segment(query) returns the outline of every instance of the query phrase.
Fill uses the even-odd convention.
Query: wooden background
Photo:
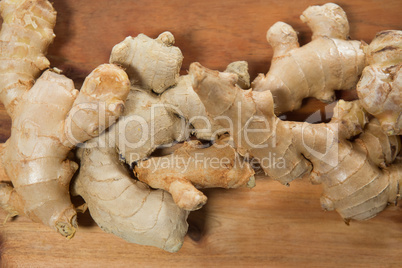
[[[316,266],[389,267],[402,265],[402,205],[392,206],[375,218],[366,222],[353,222],[347,227],[336,213],[322,211],[319,204],[320,186],[313,186],[303,181],[295,182],[288,188],[264,178],[259,178],[255,189],[229,190],[214,189],[205,191],[210,200],[204,208],[191,214],[189,220],[190,228],[183,247],[177,254],[170,254],[156,248],[134,245],[101,231],[87,214],[80,215],[79,222],[81,226],[75,238],[68,241],[46,227],[31,222],[23,217],[19,217],[0,227],[1,241],[0,251],[2,267],[41,267],[47,265],[54,267],[87,267],[168,266]],[[98,65],[107,62],[113,45],[123,40],[126,36],[144,33],[153,38],[163,31],[169,30],[176,36],[176,44],[184,54],[182,73],[186,72],[191,62],[198,61],[209,68],[223,70],[228,63],[237,60],[248,60],[252,78],[268,70],[272,51],[265,39],[266,30],[278,20],[291,24],[300,34],[301,44],[308,42],[311,34],[298,18],[304,9],[313,4],[322,4],[326,1],[275,1],[271,0],[225,1],[210,0],[198,1],[168,1],[92,0],[54,0],[54,5],[59,14],[55,32],[57,37],[48,54],[52,65],[63,70],[79,86],[87,74]],[[351,25],[350,38],[369,42],[379,30],[402,29],[402,4],[401,0],[383,1],[364,0],[350,1],[336,1],[347,13]],[[0,113],[0,142],[4,142],[10,134],[10,121],[1,106]],[[311,99],[294,118],[302,120],[317,109],[323,111],[323,105]],[[6,213],[0,211],[0,220],[5,219]],[[348,98],[354,97],[352,93],[341,95]]]

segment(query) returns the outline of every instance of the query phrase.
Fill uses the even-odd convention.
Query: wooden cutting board
[[[336,213],[322,211],[319,202],[321,186],[313,186],[306,181],[297,181],[286,187],[266,178],[258,178],[256,188],[231,190],[213,189],[205,191],[209,199],[208,204],[200,210],[190,214],[189,220],[190,228],[183,247],[178,253],[173,254],[154,248],[130,244],[99,229],[87,213],[79,215],[80,227],[75,238],[68,241],[47,227],[34,223],[23,217],[17,217],[0,227],[0,250],[2,267],[118,267],[145,266],[303,266],[397,267],[402,265],[402,205],[392,206],[375,218],[365,222],[352,222],[348,227]],[[198,1],[90,0],[54,0],[58,16],[55,32],[57,37],[49,50],[49,58],[52,64],[63,70],[66,75],[74,79],[78,88],[87,74],[98,65],[107,62],[112,47],[129,35],[144,33],[153,38],[163,31],[169,30],[176,36],[176,44],[184,54],[182,73],[186,73],[191,62],[198,61],[209,68],[223,70],[228,63],[237,60],[248,60],[252,79],[259,73],[267,73],[273,51],[266,42],[265,35],[269,27],[277,21],[283,21],[292,25],[300,34],[301,44],[307,43],[311,35],[307,27],[298,19],[304,9],[313,4],[322,4],[326,1],[275,1],[271,0],[225,1],[208,0]],[[351,25],[350,35],[352,39],[370,41],[378,31],[389,29],[402,29],[402,2],[398,0],[386,1],[343,1],[336,1],[347,13]],[[316,110],[324,114],[324,104],[310,99],[299,112],[290,114],[289,118],[303,120]],[[10,120],[1,106],[0,113],[0,142],[5,142],[10,134]],[[348,99],[355,97],[353,92],[338,95]],[[5,219],[6,213],[0,210],[0,220]]]

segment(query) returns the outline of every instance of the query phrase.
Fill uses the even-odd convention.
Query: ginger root
[[[364,70],[356,89],[361,103],[364,108],[378,119],[383,129],[390,135],[402,135],[402,41],[402,31],[391,30],[378,33],[369,46],[365,46],[366,60],[369,65]]]
[[[75,89],[72,80],[48,70],[38,79],[33,87],[18,99],[18,104],[14,109],[11,136],[7,141],[2,155],[2,159],[6,172],[14,187],[3,187],[1,191],[7,191],[10,197],[7,204],[1,204],[13,208],[16,213],[25,215],[37,222],[41,222],[57,230],[63,235],[69,238],[74,235],[76,226],[76,213],[71,203],[69,193],[69,183],[79,165],[66,159],[68,153],[76,144],[81,143],[90,138],[95,137],[117,119],[123,108],[123,101],[128,94],[129,82],[126,73],[116,66],[110,65],[101,65],[88,76],[79,92]],[[99,120],[100,115],[105,116],[105,120]],[[47,112],[41,115],[43,109]]]
[[[323,184],[322,205],[324,209],[338,211],[345,221],[369,219],[401,197],[402,166],[397,157],[401,147],[400,138],[395,134],[401,134],[401,31],[381,32],[372,43],[362,49],[361,42],[348,40],[349,26],[345,12],[335,4],[310,7],[300,16],[313,32],[313,41],[300,48],[294,28],[280,21],[268,30],[267,39],[274,49],[272,67],[266,76],[260,75],[252,84],[253,90],[241,90],[250,86],[246,62],[231,63],[223,73],[209,70],[196,63],[191,65],[189,75],[179,76],[183,56],[179,48],[174,46],[174,36],[166,31],[154,40],[144,35],[127,38],[113,48],[109,64],[99,66],[86,79],[80,91],[76,90],[71,80],[53,70],[44,71],[50,64],[45,54],[54,37],[56,13],[47,0],[2,0],[0,8],[4,21],[0,34],[0,98],[12,120],[12,134],[0,153],[5,172],[13,184],[0,183],[0,205],[12,216],[25,215],[34,221],[44,223],[68,238],[73,237],[77,228],[76,211],[71,202],[69,192],[70,180],[79,166],[67,156],[76,145],[87,141],[86,146],[77,150],[81,168],[72,186],[73,194],[83,196],[94,219],[102,229],[133,243],[155,246],[171,252],[179,251],[188,227],[186,220],[190,210],[199,209],[206,201],[206,197],[198,188],[218,187],[229,188],[254,185],[254,170],[240,156],[256,158],[267,175],[286,185],[296,178],[309,177],[312,182]],[[327,124],[312,124],[282,121],[275,115],[299,108],[304,98],[314,97],[326,102],[334,101],[334,90],[354,88],[367,60],[368,65],[358,85],[360,102],[338,102],[333,119]],[[208,148],[197,148],[202,144],[197,141],[186,142],[170,156],[152,157],[151,153],[161,146],[187,140],[190,136],[213,141],[226,132],[231,134],[236,150],[220,141]],[[363,107],[376,117],[370,121]],[[132,169],[139,180],[131,178]],[[127,109],[122,111],[127,97]],[[117,123],[104,132],[122,115]]]
[[[80,160],[80,170],[72,186],[73,194],[82,196],[88,206],[91,216],[104,231],[118,236],[129,242],[144,245],[155,246],[170,252],[176,252],[181,248],[188,226],[186,220],[189,213],[176,206],[170,194],[162,190],[152,190],[145,184],[131,178],[128,169],[120,163],[114,147],[95,147],[93,148],[78,148],[77,155]]]
[[[175,40],[173,35],[169,32],[164,32],[155,39],[152,39],[145,35],[141,34],[134,38],[130,36],[120,43],[114,46],[110,59],[110,63],[121,65],[126,71],[130,78],[132,85],[138,86],[145,90],[151,90],[159,94],[172,86],[176,85],[183,58],[183,55],[178,47],[173,46]]]
[[[239,155],[230,146],[219,150],[214,147],[206,148],[192,148],[199,143],[194,141],[186,143],[171,156],[152,157],[145,161],[157,147],[188,139],[192,131],[199,138],[211,139],[220,133],[220,126],[212,124],[207,117],[205,108],[191,86],[190,76],[179,76],[181,60],[177,60],[180,50],[172,46],[175,39],[171,33],[165,32],[156,39],[151,39],[143,35],[135,38],[129,37],[113,49],[110,62],[121,65],[127,69],[131,83],[131,90],[127,98],[125,110],[119,121],[97,138],[88,141],[85,148],[80,148],[77,153],[81,166],[79,173],[73,184],[74,194],[82,196],[87,204],[90,212],[97,224],[103,229],[133,243],[155,246],[174,253],[181,247],[187,228],[186,218],[189,210],[199,209],[206,201],[206,196],[194,187],[223,187],[227,188],[245,186],[253,177],[254,172],[247,162],[241,163]],[[227,71],[241,74],[245,84],[249,81],[247,77],[247,65],[244,61],[231,64]],[[198,155],[226,162],[216,168],[194,163]],[[159,188],[169,191],[173,196],[164,191],[150,189],[147,185],[132,178],[124,165],[119,162],[119,159],[135,168],[138,179],[147,182],[152,188]],[[151,163],[162,163],[172,168],[150,172],[156,167]],[[175,168],[180,164],[174,161],[179,158],[184,161],[186,169]],[[151,57],[148,53],[149,48],[153,49]],[[165,66],[164,71],[160,72],[160,66]],[[161,73],[165,75],[166,79],[162,79]],[[173,60],[177,65],[169,64]]]
[[[131,86],[131,90],[126,103],[126,108],[123,115],[116,124],[112,126],[108,132],[112,141],[111,146],[117,145],[119,153],[126,163],[130,164],[146,158],[158,147],[176,142],[183,142],[193,133],[198,139],[213,140],[225,132],[219,125],[209,120],[204,106],[192,88],[189,75],[179,76],[181,64],[179,48],[173,46],[175,37],[169,32],[164,32],[156,39],[151,39],[142,34],[135,38],[129,37],[113,48],[110,58],[110,62],[120,65],[128,70]],[[238,74],[242,78],[243,84],[249,83],[248,69],[247,62],[234,62],[229,65],[227,72]],[[166,66],[163,73],[159,71],[160,66]],[[152,54],[147,54],[149,48],[154,48]],[[168,44],[162,42],[161,40],[167,40]],[[164,81],[162,74],[167,77]],[[142,84],[148,85],[143,89]],[[157,96],[154,92],[162,93]],[[141,81],[140,85],[135,81]],[[172,66],[171,62],[177,64]]]
[[[188,226],[186,222],[188,211],[200,208],[206,201],[205,195],[195,188],[217,187],[230,188],[245,186],[254,187],[254,172],[249,163],[243,162],[233,148],[218,142],[223,148],[212,146],[208,148],[198,148],[201,144],[197,141],[186,142],[170,156],[152,157],[145,161],[140,161],[135,168],[134,173],[140,181],[131,178],[127,166],[122,165],[114,147],[95,146],[101,142],[96,140],[107,138],[105,133],[98,138],[92,140],[87,143],[87,148],[79,148],[76,155],[80,160],[80,170],[72,185],[73,195],[79,195],[83,197],[95,222],[104,230],[120,237],[132,243],[155,246],[170,252],[177,252],[182,245]],[[151,189],[147,186],[167,190],[171,195],[164,191]]]
[[[304,11],[301,20],[306,23],[313,32],[312,41],[300,48],[297,38],[297,34],[291,26],[282,22],[277,22],[267,31],[267,39],[274,51],[271,67],[266,76],[261,74],[252,82],[252,88],[256,91],[271,90],[275,103],[275,115],[300,108],[303,98],[313,97],[325,102],[335,101],[334,90],[354,88],[365,65],[364,53],[361,47],[361,42],[348,40],[349,26],[345,12],[336,4],[329,3],[322,6],[312,6]]]
[[[50,64],[48,60],[45,56],[48,47],[52,42],[55,36],[53,31],[56,21],[56,13],[49,2],[45,0],[27,1],[22,0],[16,1],[5,0],[0,2],[0,9],[3,22],[0,33],[0,100],[4,105],[8,113],[12,116],[14,108],[19,97],[32,87],[34,81],[44,69],[48,68]]]
[[[243,90],[236,86],[236,76],[209,70],[197,63],[193,63],[190,67],[190,74],[193,80],[193,86],[206,108],[210,117],[229,130],[238,151],[243,155],[256,158],[260,163],[262,168],[268,176],[286,185],[293,180],[305,176],[310,176],[313,182],[324,184],[324,190],[322,205],[327,209],[336,209],[347,222],[351,219],[362,220],[371,218],[384,209],[388,204],[396,201],[400,196],[399,184],[401,179],[401,165],[397,163],[391,164],[400,150],[400,141],[398,136],[388,137],[372,130],[375,126],[376,122],[370,122],[361,138],[353,141],[348,139],[361,133],[367,121],[365,112],[358,102],[349,103],[340,101],[331,122],[326,124],[312,124],[296,122],[283,121],[276,117],[273,108],[274,104],[272,95],[270,91],[263,91]],[[369,138],[376,137],[376,142],[368,142]],[[272,158],[279,160],[276,165]],[[371,155],[378,150],[377,155]]]
[[[79,92],[74,87],[73,81],[50,70],[45,71],[32,86],[34,79],[42,69],[48,67],[49,63],[44,54],[54,35],[52,30],[55,20],[55,13],[49,2],[40,0],[34,1],[1,1],[1,6],[4,23],[0,34],[1,42],[1,97],[12,120],[11,136],[7,141],[1,157],[5,170],[13,185],[1,184],[2,206],[13,216],[19,214],[28,216],[32,220],[49,226],[68,238],[73,237],[76,229],[76,212],[70,200],[69,191],[69,183],[78,166],[75,162],[66,159],[69,152],[75,145],[96,136],[116,120],[122,112],[124,102],[129,90],[129,81],[125,72],[117,66],[109,64],[99,66],[88,76]]]
[[[185,143],[171,155],[159,157],[153,157],[147,160],[141,161],[135,166],[134,171],[137,178],[154,188],[163,189],[171,193],[175,202],[179,207],[190,211],[199,209],[206,203],[207,199],[205,195],[195,188],[210,188],[214,187],[227,188],[236,188],[244,186],[254,187],[255,183],[254,178],[254,171],[250,164],[241,159],[234,149],[221,141],[207,148],[198,148],[202,144],[198,141],[191,141]]]

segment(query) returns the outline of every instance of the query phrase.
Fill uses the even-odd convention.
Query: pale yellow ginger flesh
[[[390,135],[402,135],[402,41],[402,31],[391,30],[378,33],[370,45],[364,47],[368,65],[363,71],[362,76],[357,86],[357,90],[360,101],[362,105],[367,111],[378,119],[383,129]]]
[[[272,94],[269,90],[260,92],[249,90],[243,90],[236,86],[236,76],[209,70],[194,62],[190,67],[190,74],[193,80],[193,86],[206,108],[210,117],[229,130],[237,149],[241,154],[256,158],[260,163],[262,168],[268,176],[285,184],[303,176],[310,176],[314,182],[323,184],[324,190],[322,203],[325,209],[336,209],[345,220],[355,219],[360,220],[368,219],[374,216],[385,208],[389,202],[395,202],[400,196],[399,185],[402,175],[400,163],[391,164],[400,150],[400,141],[398,136],[389,137],[377,127],[379,123],[371,121],[365,129],[366,119],[365,113],[358,102],[349,103],[340,101],[330,123],[314,124],[295,122],[282,121],[274,115]],[[364,131],[360,139],[353,141],[347,139]],[[279,161],[272,161],[272,156]]]
[[[206,203],[207,197],[200,191],[196,188],[207,188],[218,187],[223,188],[254,187],[254,171],[250,164],[241,159],[234,149],[230,146],[221,141],[207,148],[202,148],[202,144],[198,141],[191,141],[185,143],[172,154],[160,157],[153,157],[148,160],[140,161],[134,170],[136,177],[150,186],[159,189],[163,189],[171,193],[175,202],[179,207],[190,211],[199,209]]]
[[[91,216],[104,231],[118,236],[129,242],[144,245],[155,246],[170,252],[177,252],[181,247],[188,227],[187,220],[188,212],[181,209],[175,204],[170,194],[162,190],[152,190],[145,184],[131,178],[127,168],[120,162],[114,147],[96,147],[94,148],[78,148],[77,155],[80,160],[80,170],[73,184],[73,194],[82,196],[88,206]]]
[[[255,91],[270,90],[275,102],[275,115],[300,108],[303,98],[313,97],[325,102],[335,101],[334,90],[349,89],[354,88],[365,65],[364,53],[361,47],[361,42],[348,40],[349,26],[345,12],[336,4],[329,3],[322,6],[313,6],[306,9],[301,17],[302,21],[306,23],[313,32],[312,41],[300,48],[295,30],[288,24],[281,22],[275,24],[267,31],[267,39],[273,48],[274,53],[270,69],[266,76],[261,74],[253,81],[252,86]]]
[[[18,1],[5,0],[0,3],[1,10],[4,21],[0,34],[1,50],[0,73],[0,97],[12,119],[11,137],[7,141],[1,155],[5,171],[13,185],[1,184],[1,205],[13,216],[20,214],[28,216],[32,220],[49,226],[68,238],[73,237],[76,229],[76,212],[70,200],[69,191],[69,183],[79,165],[66,159],[68,153],[77,143],[81,143],[97,135],[115,121],[122,111],[123,103],[129,91],[129,81],[125,72],[118,67],[110,64],[100,66],[87,77],[80,92],[74,88],[73,81],[60,74],[47,70],[33,83],[41,71],[49,66],[49,61],[43,56],[54,37],[53,28],[55,24],[56,14],[49,2],[40,0],[32,1],[16,0]]]

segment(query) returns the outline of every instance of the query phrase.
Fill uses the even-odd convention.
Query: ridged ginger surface
[[[362,106],[371,114],[375,116],[380,122],[383,129],[390,135],[402,135],[402,41],[402,31],[392,30],[379,32],[369,46],[365,46],[366,60],[369,65],[364,70],[356,89]]]
[[[87,142],[86,147],[78,150],[77,155],[80,160],[81,168],[73,186],[75,193],[83,197],[93,218],[101,228],[130,242],[158,247],[171,252],[177,251],[181,246],[188,226],[186,220],[188,213],[184,210],[195,210],[205,204],[207,197],[196,188],[218,187],[231,188],[244,186],[253,181],[254,172],[249,164],[243,161],[237,153],[229,146],[219,150],[214,147],[201,148],[197,141],[188,142],[170,156],[158,157],[150,156],[158,147],[187,140],[192,132],[199,138],[211,139],[221,133],[220,126],[212,124],[207,116],[204,106],[192,88],[190,76],[179,76],[181,62],[178,47],[173,47],[174,37],[170,32],[164,32],[155,40],[142,35],[134,38],[128,37],[113,49],[110,62],[121,65],[128,71],[131,84],[124,111],[118,122],[109,128],[103,135]],[[237,62],[228,66],[227,72],[238,73],[244,84],[250,83],[245,62]],[[214,161],[227,161],[216,168],[194,163],[197,154],[202,161],[209,157]],[[152,190],[143,183],[131,178],[127,169],[135,167],[135,172],[139,180],[145,181],[149,186],[166,190]],[[164,72],[160,72],[160,66],[164,66]],[[152,47],[152,54],[148,53]],[[164,80],[162,74],[166,75]]]
[[[243,90],[235,85],[237,79],[236,75],[229,75],[209,70],[197,63],[190,65],[190,74],[193,80],[193,86],[206,108],[211,119],[216,118],[218,123],[229,130],[237,149],[241,154],[256,158],[261,164],[262,168],[268,176],[285,184],[289,184],[292,180],[305,176],[311,176],[314,183],[323,183],[324,192],[322,200],[323,207],[327,209],[336,209],[346,221],[353,219],[361,220],[371,218],[384,209],[388,203],[394,203],[400,196],[399,184],[402,177],[402,167],[400,163],[391,164],[400,150],[400,141],[398,136],[389,137],[378,129],[378,121],[370,122],[363,131],[366,121],[366,116],[364,111],[357,102],[349,103],[341,101],[338,106],[330,123],[314,124],[299,122],[282,121],[274,115],[274,102],[270,91],[263,91]],[[273,164],[266,164],[271,156],[284,160]],[[360,138],[353,141],[348,139],[364,131]]]
[[[131,83],[131,90],[126,103],[126,108],[123,115],[116,124],[112,126],[108,133],[117,146],[119,153],[129,165],[147,157],[159,146],[184,141],[193,133],[198,139],[213,140],[226,131],[209,119],[204,106],[192,87],[189,75],[179,76],[179,72],[182,60],[178,60],[180,49],[173,46],[175,37],[169,32],[163,32],[157,39],[152,39],[143,35],[134,38],[128,37],[121,43],[115,46],[110,57],[110,62],[120,65],[128,70]],[[228,65],[227,73],[235,73],[242,78],[243,84],[247,85],[249,79],[246,62],[235,62]],[[166,66],[164,72],[166,79],[162,80],[162,75],[159,71],[160,66]],[[146,53],[150,48],[154,49],[151,55]],[[159,96],[153,92],[160,92]],[[143,87],[142,84],[151,85]],[[139,85],[136,81],[142,81]],[[175,65],[170,64],[173,60]]]
[[[69,239],[74,235],[76,227],[76,212],[70,200],[69,191],[69,183],[78,166],[75,162],[66,159],[69,152],[75,145],[96,136],[116,120],[123,110],[123,105],[129,90],[129,81],[125,72],[117,66],[109,64],[99,66],[87,77],[80,91],[76,90],[72,80],[48,69],[34,83],[34,80],[41,70],[48,67],[49,63],[44,54],[54,35],[52,30],[55,22],[55,13],[48,1],[10,1],[1,1],[1,6],[4,23],[0,34],[1,46],[1,98],[12,120],[11,137],[7,140],[2,155],[3,166],[13,185],[1,184],[0,203],[12,216],[19,214],[26,215],[32,220],[50,226]]]
[[[174,202],[170,194],[162,190],[152,190],[145,184],[132,178],[127,167],[121,163],[115,149],[111,147],[95,147],[93,148],[79,148],[77,154],[80,161],[80,170],[73,184],[73,193],[83,197],[94,220],[104,231],[114,234],[132,243],[155,246],[170,252],[175,252],[181,248],[188,226],[186,221],[188,212],[179,208]]]
[[[300,108],[303,98],[313,97],[325,102],[330,102],[335,100],[334,90],[349,89],[354,88],[365,65],[365,59],[360,41],[348,40],[349,30],[349,24],[345,12],[336,4],[329,3],[322,6],[312,6],[305,10],[301,18],[313,32],[312,41],[304,46],[299,47],[296,31],[288,24],[281,22],[275,24],[267,31],[267,39],[273,48],[274,53],[270,69],[266,76],[261,75],[253,81],[252,86],[255,91],[270,90],[275,102],[275,113],[279,114]]]
[[[195,188],[211,188],[215,187],[224,188],[236,188],[248,186],[253,188],[254,184],[254,171],[249,163],[243,160],[230,145],[220,141],[213,145],[207,148],[199,148],[202,144],[198,141],[191,141],[185,143],[173,153],[169,155],[160,157],[153,157],[148,160],[141,161],[135,166],[134,171],[137,178],[152,187],[166,190],[171,193],[176,204],[180,207],[187,210],[195,210],[200,208],[207,202],[207,197]]]

